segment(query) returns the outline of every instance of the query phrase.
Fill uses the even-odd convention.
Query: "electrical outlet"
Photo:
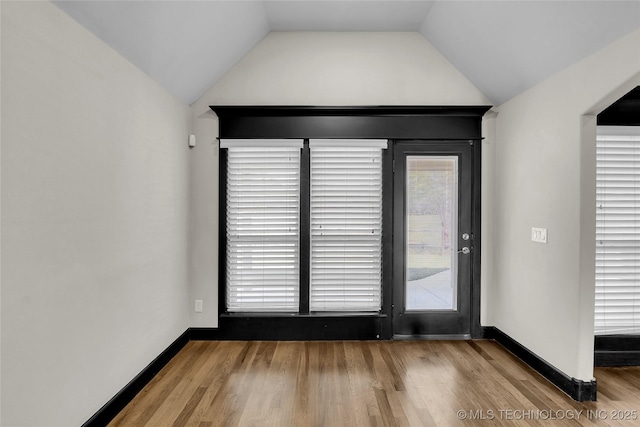
[[[547,242],[547,228],[532,227],[531,236],[531,240],[534,242],[542,243],[546,244]]]
[[[203,300],[195,300],[195,312],[201,313],[202,311],[203,313]]]

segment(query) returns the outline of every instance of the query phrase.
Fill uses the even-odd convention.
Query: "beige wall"
[[[217,117],[209,110],[209,105],[486,105],[490,102],[469,82],[429,43],[418,33],[320,33],[276,32],[270,34],[197,101],[192,107],[194,130],[198,138],[198,144],[191,158],[191,240],[192,244],[191,273],[192,298],[204,299],[204,312],[192,315],[192,325],[197,326],[217,326],[217,244],[218,178]]]
[[[488,311],[489,303],[488,299],[492,292],[495,280],[495,242],[496,214],[494,201],[496,188],[495,184],[496,134],[496,126],[497,114],[493,108],[483,116],[482,129],[483,139],[482,144],[481,198],[481,290],[480,313],[480,322],[482,326],[493,326]]]
[[[187,139],[191,124],[190,109],[49,2],[2,2],[2,90],[1,169],[2,235],[1,246],[2,426],[80,426],[159,354],[189,326],[187,252],[189,184]]]
[[[414,105],[487,105],[488,100],[418,32],[380,33],[352,32],[272,32],[213,86],[195,105],[200,106],[204,103],[247,105]]]
[[[640,31],[636,31],[593,55],[570,67],[499,107],[496,122],[495,175],[494,201],[495,217],[493,281],[486,295],[486,322],[494,325],[568,375],[585,381],[593,378],[593,320],[595,260],[595,115],[640,82]],[[531,226],[548,228],[548,244],[533,243],[530,239]]]

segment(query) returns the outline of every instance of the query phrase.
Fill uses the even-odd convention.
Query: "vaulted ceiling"
[[[271,31],[418,31],[496,105],[500,104],[574,63],[640,27],[640,0],[572,1],[532,1],[356,0],[240,1],[236,0],[184,1],[53,1],[63,10],[179,98],[189,104],[196,100]],[[629,61],[640,61],[640,54]]]

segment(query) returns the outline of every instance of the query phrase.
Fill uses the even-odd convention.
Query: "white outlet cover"
[[[195,300],[195,312],[203,312],[203,301],[201,300]]]

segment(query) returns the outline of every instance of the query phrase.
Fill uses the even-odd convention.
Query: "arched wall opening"
[[[605,187],[604,178],[600,178],[599,193],[593,204],[595,210],[592,230],[598,234],[594,235],[594,335],[594,366],[640,366],[640,336],[632,328],[634,314],[628,312],[629,305],[633,305],[636,298],[632,295],[635,291],[632,283],[612,281],[606,278],[627,270],[640,260],[628,259],[627,255],[620,257],[619,238],[626,240],[631,235],[619,236],[610,232],[618,229],[617,217],[606,215],[612,209],[616,209],[621,200],[609,200],[613,195],[618,199],[627,197],[635,191],[625,183],[622,188],[611,188],[607,179]],[[594,142],[594,152],[599,145],[601,153],[608,139],[616,138],[609,143],[617,145],[616,153],[625,147],[634,150],[635,141],[640,135],[640,86],[632,79],[606,98],[606,102],[631,87],[630,91],[618,98],[596,115],[596,136],[592,136],[592,120],[587,128],[590,132],[589,140]],[[606,163],[601,172],[619,174],[625,171],[610,169],[617,167],[618,162]],[[616,289],[614,295],[606,285],[615,285]],[[599,158],[600,162],[608,162],[609,156]],[[624,286],[625,295],[619,294],[620,286]],[[626,320],[616,320],[622,315]],[[612,301],[610,297],[615,297],[617,301]],[[634,249],[625,247],[624,251]],[[600,211],[597,205],[603,205]],[[594,177],[594,187],[597,182]],[[611,185],[618,185],[613,181]],[[600,251],[596,252],[598,246]]]
[[[640,73],[636,73],[633,77],[624,82],[597,103],[581,117],[580,144],[581,144],[580,173],[581,190],[580,199],[580,299],[579,333],[594,337],[595,299],[596,208],[596,154],[597,120],[598,115],[634,88],[640,85]],[[600,355],[596,356],[600,351],[591,340],[580,340],[579,352],[581,364],[585,367],[599,365],[596,359],[600,358]]]

